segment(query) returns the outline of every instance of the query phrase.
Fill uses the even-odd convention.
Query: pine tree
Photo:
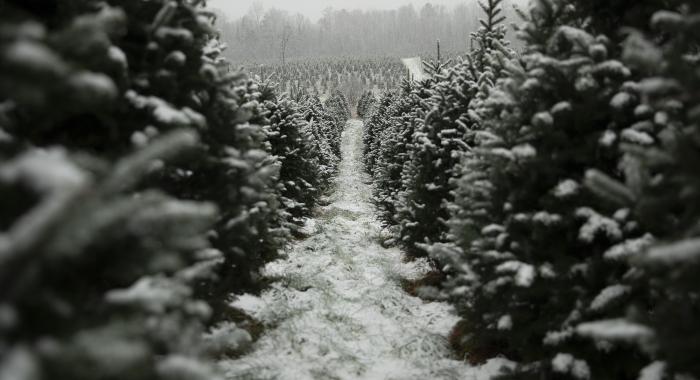
[[[366,91],[360,98],[357,107],[357,113],[360,118],[364,119],[368,117],[372,114],[376,101],[375,94],[371,91]]]
[[[428,67],[431,78],[420,84],[420,90],[427,93],[414,113],[414,118],[419,119],[419,123],[414,128],[408,154],[402,170],[402,179],[400,198],[395,218],[400,224],[400,240],[409,255],[416,257],[426,256],[426,252],[419,246],[444,240],[446,212],[444,207],[450,190],[448,182],[451,177],[454,161],[458,160],[459,152],[464,150],[464,142],[460,140],[463,129],[454,129],[450,121],[454,115],[447,116],[443,112],[448,110],[440,107],[440,103],[449,104],[455,100],[448,89],[453,83],[455,71],[441,66]]]
[[[633,67],[646,75],[635,84],[642,96],[642,101],[634,111],[643,119],[625,131],[648,141],[642,146],[628,142],[620,146],[626,161],[634,163],[633,170],[623,182],[596,172],[589,173],[588,186],[606,199],[616,202],[631,199],[635,217],[651,234],[642,243],[621,245],[605,254],[608,259],[630,263],[634,267],[628,280],[643,297],[637,297],[628,309],[610,318],[579,325],[578,332],[598,342],[604,340],[619,343],[635,343],[649,358],[649,364],[639,375],[675,378],[682,376],[700,377],[700,369],[693,353],[700,338],[695,323],[699,314],[697,295],[700,288],[695,275],[698,271],[696,225],[697,213],[697,170],[693,163],[697,156],[698,116],[700,79],[697,70],[700,36],[697,31],[700,8],[696,3],[689,2],[670,8],[660,5],[648,24],[629,31],[622,56]],[[607,331],[623,331],[628,333],[612,335]],[[627,195],[621,198],[615,194]]]
[[[313,96],[309,96],[302,102],[302,106],[305,120],[309,123],[308,130],[312,142],[315,146],[320,167],[320,178],[321,182],[329,186],[333,178],[337,172],[340,161],[340,134],[338,122],[336,118],[328,113],[318,97]]]
[[[340,91],[336,90],[324,105],[329,112],[331,114],[335,116],[341,125],[341,130],[344,126],[345,122],[350,119],[351,115],[349,104],[345,95]]]
[[[500,0],[481,3],[487,17],[482,22],[483,28],[472,36],[477,48],[461,64],[446,68],[449,63],[439,63],[434,67],[429,67],[434,83],[429,90],[430,94],[423,108],[427,111],[423,121],[416,129],[413,143],[404,175],[402,202],[397,219],[401,220],[401,239],[410,254],[420,256],[426,254],[426,248],[434,243],[447,242],[449,229],[447,222],[450,217],[449,204],[453,202],[454,179],[460,174],[459,164],[472,145],[478,120],[470,108],[481,88],[491,86],[496,76],[500,75],[504,62],[514,54],[508,47],[505,39],[506,29],[501,23],[505,20],[501,15]]]
[[[5,201],[16,202],[12,213],[3,213],[3,223],[8,228],[4,238],[0,275],[3,316],[0,373],[12,379],[51,378],[94,379],[125,376],[136,379],[171,379],[183,372],[193,379],[217,379],[217,371],[212,361],[215,348],[208,343],[204,334],[212,309],[194,296],[193,287],[197,281],[213,279],[211,268],[219,264],[221,257],[209,250],[206,233],[216,219],[216,207],[211,204],[176,200],[154,189],[132,192],[152,169],[154,160],[169,161],[194,148],[198,142],[195,134],[180,131],[165,135],[144,148],[112,165],[99,159],[82,154],[70,154],[60,148],[26,150],[0,166],[1,186]]]
[[[543,0],[534,3],[521,30],[526,46],[525,56],[503,65],[508,71],[475,111],[483,126],[476,134],[477,145],[466,159],[451,223],[457,246],[438,246],[434,250],[457,270],[450,287],[454,297],[462,297],[460,304],[465,320],[460,344],[478,360],[501,352],[523,363],[509,378],[529,378],[538,377],[614,379],[636,377],[643,361],[633,348],[623,345],[608,345],[605,352],[574,332],[577,325],[604,315],[613,315],[624,308],[626,298],[632,296],[631,289],[620,281],[628,270],[626,265],[605,260],[603,256],[615,244],[634,241],[644,235],[627,208],[603,202],[583,186],[586,173],[592,168],[616,178],[622,178],[630,169],[618,170],[617,143],[639,136],[624,130],[638,120],[633,111],[639,96],[634,87],[625,84],[632,76],[631,70],[614,58],[615,46],[605,35],[595,37],[585,30],[586,23],[576,7],[567,2]]]
[[[419,83],[404,81],[400,92],[388,93],[381,99],[367,122],[364,138],[365,142],[365,167],[372,174],[375,184],[374,200],[379,209],[380,217],[384,225],[390,229],[392,237],[387,243],[393,244],[401,242],[399,235],[402,216],[399,212],[402,205],[408,177],[406,167],[410,159],[410,153],[415,145],[414,136],[420,120],[423,119],[428,105],[427,99],[431,96],[431,89],[436,83],[432,78]]]
[[[288,166],[305,160],[293,154],[293,145],[305,142],[311,128],[301,121],[294,106],[282,99],[266,108],[259,84],[244,75],[230,71],[212,25],[214,15],[199,6],[199,2],[119,0],[108,5],[90,0],[34,2],[0,0],[0,126],[3,138],[0,147],[0,191],[5,196],[0,299],[0,377],[94,379],[116,378],[149,379],[220,379],[214,358],[239,353],[252,338],[237,326],[225,302],[230,293],[260,287],[259,268],[274,256],[288,234],[282,221],[287,214],[303,213],[296,204],[278,204],[291,196],[313,197],[314,171],[304,171],[302,179]],[[296,133],[291,140],[274,139],[274,128],[284,128]],[[310,149],[302,153],[313,159],[321,151]],[[283,116],[290,124],[278,124]]]
[[[393,100],[384,113],[372,117],[372,123],[384,123],[378,128],[379,132],[376,137],[374,146],[376,150],[375,154],[376,162],[371,172],[374,179],[374,200],[379,210],[380,218],[385,225],[393,229],[399,226],[400,222],[397,218],[397,213],[400,202],[400,194],[404,190],[402,178],[403,169],[408,156],[417,122],[415,116],[416,109],[420,107],[418,94],[413,92],[412,87],[407,83],[399,94],[386,95]]]
[[[279,96],[275,95],[274,90],[269,84],[263,91],[264,104],[270,124],[267,130],[268,140],[271,146],[271,154],[280,160],[280,174],[279,181],[282,188],[280,201],[288,215],[289,228],[296,230],[303,225],[304,217],[309,217],[321,192],[328,184],[320,181],[321,177],[318,159],[318,151],[314,146],[308,128],[308,123],[303,118],[301,107],[285,95]]]
[[[386,127],[387,120],[391,117],[390,108],[398,95],[393,92],[387,92],[382,95],[372,113],[368,118],[365,124],[365,128],[363,134],[363,144],[364,142],[363,158],[365,165],[365,169],[370,173],[372,173],[377,162],[378,149],[381,142],[379,135]]]

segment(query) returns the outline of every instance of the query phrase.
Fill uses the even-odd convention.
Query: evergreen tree
[[[372,113],[368,118],[365,124],[365,128],[363,132],[363,141],[364,145],[363,154],[363,159],[367,172],[372,173],[377,162],[378,149],[381,142],[379,135],[386,127],[386,122],[391,115],[390,108],[399,94],[392,92],[387,92],[382,95]]]
[[[340,91],[336,90],[324,105],[328,112],[336,118],[337,122],[341,124],[341,130],[344,126],[345,122],[350,119],[351,115],[349,104],[344,94]]]
[[[523,363],[509,378],[587,378],[604,379],[635,378],[642,362],[634,349],[625,345],[590,345],[574,330],[580,323],[619,312],[633,291],[620,281],[628,270],[626,265],[604,260],[604,254],[617,243],[637,241],[643,234],[628,209],[602,201],[583,186],[585,175],[591,168],[619,179],[632,170],[633,164],[618,166],[620,158],[616,148],[620,142],[643,144],[628,128],[641,118],[633,112],[639,96],[634,86],[625,85],[633,73],[614,57],[616,46],[604,35],[596,37],[584,30],[587,24],[572,3],[544,0],[533,3],[520,34],[526,43],[526,55],[506,65],[508,72],[476,111],[484,129],[477,134],[478,144],[465,162],[465,173],[460,182],[452,226],[458,247],[437,247],[437,252],[456,268],[464,268],[456,275],[452,287],[453,297],[465,297],[461,303],[465,318],[461,342],[477,360],[501,352]]]
[[[646,75],[635,84],[643,97],[635,112],[644,118],[625,132],[643,137],[648,143],[641,146],[627,142],[620,146],[626,161],[635,163],[633,171],[624,182],[596,172],[589,173],[588,186],[606,199],[619,203],[622,199],[609,194],[623,194],[632,201],[635,218],[651,233],[642,243],[616,246],[605,255],[608,260],[626,262],[633,266],[628,282],[642,293],[628,309],[610,318],[578,325],[577,332],[598,342],[635,343],[650,358],[648,366],[641,371],[640,377],[675,378],[682,376],[700,377],[700,369],[693,353],[700,338],[695,322],[700,312],[697,297],[700,288],[695,274],[698,270],[697,249],[697,169],[694,163],[698,153],[699,99],[700,78],[697,71],[700,36],[698,32],[699,6],[692,1],[672,7],[659,6],[648,24],[630,31],[624,46],[624,58],[633,67]]]
[[[337,172],[340,161],[340,127],[336,118],[331,115],[326,110],[318,97],[310,96],[304,100],[303,105],[304,118],[308,123],[309,134],[317,152],[320,169],[320,182],[330,185],[332,178]]]
[[[191,158],[166,165],[149,184],[161,186],[166,191],[181,198],[216,203],[224,213],[216,225],[212,240],[214,246],[225,254],[227,264],[222,267],[221,286],[212,284],[205,290],[213,300],[233,288],[256,287],[258,267],[274,256],[284,232],[269,228],[277,218],[275,161],[259,152],[266,150],[266,135],[259,125],[266,122],[259,107],[257,84],[239,74],[229,74],[212,26],[213,16],[203,9],[185,2],[147,1],[118,1],[119,8],[112,8],[90,1],[50,2],[55,12],[44,13],[29,3],[6,1],[4,14],[19,23],[41,16],[38,34],[21,35],[26,43],[52,49],[54,54],[43,57],[43,64],[7,61],[7,72],[17,72],[13,88],[24,88],[35,101],[25,102],[22,112],[14,112],[6,130],[19,138],[38,145],[57,144],[94,153],[107,158],[116,158],[134,146],[142,146],[161,133],[180,127],[197,128],[203,142]],[[80,103],[61,95],[66,92],[85,94]],[[26,72],[32,67],[44,70],[36,75]],[[48,87],[48,91],[31,91],[38,86]],[[56,25],[67,25],[57,30]]]
[[[392,102],[384,113],[372,117],[373,123],[384,123],[379,128],[379,133],[376,137],[375,146],[376,163],[372,171],[374,182],[374,199],[379,210],[380,218],[384,224],[395,230],[400,224],[397,215],[401,193],[404,189],[402,179],[403,168],[408,156],[417,122],[415,115],[415,110],[420,107],[419,102],[420,96],[414,92],[410,84],[406,83],[401,93],[390,95]]]
[[[197,281],[213,279],[212,268],[220,264],[220,252],[209,249],[206,233],[216,219],[216,207],[211,204],[176,200],[154,189],[133,190],[151,170],[156,160],[169,161],[194,148],[198,142],[195,134],[180,131],[167,134],[113,165],[85,154],[70,154],[61,148],[26,150],[0,165],[1,192],[13,211],[3,213],[4,232],[0,275],[3,321],[0,336],[0,375],[9,379],[57,378],[96,379],[127,377],[137,379],[176,379],[184,373],[191,379],[217,379],[219,375],[212,359],[220,350],[205,334],[212,310],[207,304],[196,298],[193,289]],[[227,337],[233,345],[250,342],[248,334],[231,325]]]
[[[436,83],[432,78],[419,83],[404,82],[400,92],[388,93],[382,98],[367,122],[364,138],[365,142],[365,165],[368,171],[372,174],[375,184],[374,200],[380,210],[380,217],[384,225],[392,230],[392,238],[387,243],[392,243],[400,242],[400,226],[402,221],[399,212],[406,189],[407,177],[405,169],[410,158],[410,153],[415,145],[414,138],[415,132],[425,115],[425,111],[429,106],[428,100],[431,95],[431,89]]]
[[[51,378],[86,379],[217,379],[221,377],[212,360],[241,352],[252,338],[235,324],[226,304],[229,293],[260,287],[259,268],[274,256],[287,235],[284,217],[309,212],[298,204],[311,205],[315,187],[314,159],[323,152],[308,148],[310,128],[301,120],[296,107],[283,98],[261,105],[265,97],[257,83],[229,69],[212,25],[214,16],[197,2],[120,0],[108,3],[89,0],[34,2],[0,0],[0,160],[0,191],[4,195],[0,305],[0,377],[16,379]],[[274,130],[288,132],[288,140]]]
[[[481,5],[487,16],[482,22],[483,27],[472,37],[477,46],[463,63],[447,68],[440,63],[429,69],[433,76],[428,98],[425,102],[426,115],[416,129],[408,160],[404,170],[404,189],[397,219],[401,221],[401,239],[409,253],[418,256],[426,255],[425,248],[431,244],[448,241],[449,204],[453,201],[453,181],[459,174],[459,164],[472,145],[478,120],[470,107],[480,89],[493,85],[493,81],[501,72],[500,66],[514,53],[507,48],[505,27],[500,25],[503,21],[500,0],[491,0]]]
[[[320,181],[321,177],[318,159],[318,149],[314,145],[309,130],[307,121],[303,119],[301,107],[285,95],[276,96],[273,88],[267,87],[263,92],[264,104],[270,124],[267,130],[268,140],[271,146],[271,153],[281,161],[279,182],[282,187],[280,202],[288,214],[288,221],[290,229],[296,229],[304,224],[304,217],[309,217],[321,192],[328,184]]]
[[[364,119],[368,117],[372,114],[376,101],[373,91],[366,91],[360,98],[357,107],[357,113],[360,118]]]

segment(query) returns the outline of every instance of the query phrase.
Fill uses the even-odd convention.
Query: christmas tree
[[[282,97],[266,98],[257,82],[230,70],[213,27],[215,16],[199,4],[186,1],[70,1],[31,2],[0,0],[0,127],[2,131],[0,181],[5,203],[1,274],[0,377],[16,379],[49,378],[90,379],[122,378],[145,379],[221,379],[214,362],[217,356],[239,354],[251,341],[251,334],[239,328],[226,302],[229,293],[260,287],[259,267],[274,257],[288,235],[289,221],[308,212],[316,196],[317,171],[293,168],[303,160],[294,150],[308,143],[309,128],[295,106]],[[304,151],[312,170],[320,151],[311,149]],[[289,140],[275,134],[275,130],[289,132]]]
[[[634,344],[646,355],[648,363],[639,376],[656,376],[660,378],[699,377],[700,371],[693,352],[700,338],[694,322],[698,317],[698,282],[694,275],[698,269],[695,225],[697,212],[696,201],[697,177],[694,162],[697,150],[699,77],[697,72],[699,35],[697,31],[699,6],[688,2],[675,5],[665,4],[658,6],[649,22],[628,30],[623,57],[629,65],[645,75],[634,83],[640,94],[640,101],[634,109],[640,120],[624,132],[643,137],[644,144],[627,141],[619,147],[631,169],[623,182],[596,172],[589,173],[588,186],[603,197],[610,198],[609,194],[625,194],[624,199],[612,198],[617,202],[628,200],[632,202],[635,219],[650,233],[641,243],[619,245],[606,253],[607,260],[627,263],[632,266],[628,281],[639,294],[625,311],[608,318],[579,325],[576,331],[596,342],[611,341],[617,344]]]

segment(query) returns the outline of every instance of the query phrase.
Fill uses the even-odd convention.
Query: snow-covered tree
[[[490,0],[481,5],[486,15],[480,30],[472,35],[475,47],[461,64],[447,67],[439,62],[436,67],[428,67],[431,75],[429,94],[423,105],[425,112],[422,122],[416,127],[407,163],[404,167],[402,201],[398,211],[401,225],[401,240],[410,254],[420,256],[426,254],[426,247],[434,243],[447,242],[449,229],[447,222],[450,217],[449,206],[453,199],[453,180],[460,175],[459,164],[466,153],[470,151],[479,122],[471,106],[480,90],[484,90],[493,85],[494,80],[503,71],[501,67],[514,53],[507,48],[506,35],[500,0]]]
[[[316,171],[295,172],[289,165],[313,163],[320,150],[309,149],[296,156],[295,146],[311,133],[294,106],[283,98],[262,106],[263,94],[258,83],[229,69],[213,28],[213,14],[200,6],[202,2],[120,0],[107,3],[89,0],[33,2],[0,0],[0,191],[3,195],[0,283],[0,377],[11,379],[59,378],[78,379],[220,379],[213,361],[218,356],[239,353],[252,338],[237,326],[226,300],[232,292],[261,287],[259,267],[275,256],[287,235],[284,216],[300,212],[297,202],[278,202],[299,195],[299,203],[312,201]],[[288,132],[289,141],[273,132]]]
[[[319,163],[321,170],[321,182],[330,185],[332,177],[337,173],[340,160],[340,148],[342,129],[343,127],[335,116],[326,109],[318,97],[314,96],[308,96],[301,102],[304,117],[308,122],[308,132],[311,137],[311,141],[315,146]]]
[[[698,270],[697,251],[698,180],[696,166],[700,121],[699,106],[700,76],[698,72],[700,37],[698,33],[700,7],[694,2],[657,5],[649,23],[628,30],[623,56],[628,65],[646,75],[634,83],[641,96],[641,101],[634,110],[641,120],[623,132],[623,136],[637,136],[636,141],[626,141],[620,148],[633,170],[623,182],[594,172],[590,174],[589,186],[602,196],[617,202],[632,200],[634,216],[651,234],[641,244],[629,243],[615,247],[605,254],[608,260],[630,263],[633,267],[628,278],[642,296],[619,315],[579,325],[576,331],[596,342],[611,341],[617,344],[636,344],[649,358],[649,364],[640,373],[640,378],[678,378],[684,376],[700,377],[700,367],[693,352],[700,337],[695,321],[700,317],[697,298],[700,286],[695,274]],[[611,197],[607,194],[625,195]]]
[[[112,164],[85,154],[69,153],[64,148],[28,149],[0,165],[0,185],[4,200],[13,210],[3,212],[4,231],[0,275],[3,321],[0,336],[0,374],[9,379],[59,378],[92,379],[127,376],[138,379],[174,379],[184,370],[194,379],[215,379],[219,376],[212,360],[214,353],[204,337],[213,309],[192,291],[197,282],[213,280],[213,269],[222,262],[221,252],[208,248],[207,232],[218,216],[214,204],[176,200],[155,189],[134,190],[153,169],[154,162],[168,162],[194,149],[199,140],[192,132],[176,131],[159,137],[147,146]]]
[[[340,91],[336,90],[328,100],[323,104],[328,113],[336,118],[339,128],[340,133],[344,127],[345,123],[350,119],[351,115],[350,106],[347,100],[345,95]]]
[[[264,105],[269,121],[269,126],[266,130],[271,148],[271,153],[280,160],[280,172],[279,181],[282,188],[280,202],[284,207],[291,230],[303,225],[304,217],[309,217],[321,193],[329,184],[321,181],[321,170],[319,162],[319,150],[314,145],[309,129],[309,123],[303,117],[301,106],[284,95],[277,96],[273,87],[268,84],[263,92]]]
[[[364,119],[370,116],[377,101],[373,92],[374,91],[365,91],[358,101],[357,109],[357,113],[360,118]]]
[[[634,348],[624,345],[595,346],[575,332],[576,326],[604,315],[616,315],[634,291],[622,280],[629,269],[626,264],[604,260],[605,253],[617,244],[640,242],[643,234],[627,205],[612,204],[601,199],[585,185],[587,173],[603,173],[614,178],[628,177],[635,165],[622,160],[617,148],[621,142],[644,144],[628,127],[641,119],[633,110],[640,97],[636,87],[627,84],[633,72],[615,57],[620,52],[606,35],[595,35],[574,2],[543,0],[532,3],[519,34],[526,44],[524,55],[504,65],[507,73],[474,110],[483,127],[475,133],[476,144],[464,162],[464,176],[460,179],[451,223],[457,246],[446,245],[433,247],[433,252],[451,265],[454,275],[448,289],[459,302],[465,320],[456,343],[467,350],[477,361],[495,354],[502,353],[523,363],[509,378],[549,377],[610,379],[636,377],[642,362]]]
[[[420,109],[420,95],[407,83],[399,94],[387,94],[391,102],[387,108],[371,117],[371,126],[378,129],[378,133],[373,144],[375,151],[373,156],[376,160],[371,172],[374,179],[374,200],[379,210],[380,218],[386,226],[392,227],[395,232],[400,223],[397,212],[400,202],[401,194],[404,189],[402,173],[412,144],[415,128],[418,123],[416,119],[416,110]]]
[[[379,135],[383,130],[387,128],[387,122],[391,116],[391,108],[399,94],[392,92],[385,92],[378,101],[372,112],[368,117],[365,123],[365,128],[363,132],[363,141],[364,145],[363,154],[363,160],[365,165],[365,169],[370,173],[372,173],[377,162],[378,149],[379,149],[381,142]]]

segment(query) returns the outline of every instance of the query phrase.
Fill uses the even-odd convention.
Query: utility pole
[[[441,61],[441,52],[440,41],[441,40],[437,39],[437,60],[438,66],[440,65]]]

